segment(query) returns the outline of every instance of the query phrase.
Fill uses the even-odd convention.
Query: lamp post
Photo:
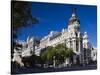
[[[53,58],[53,63],[54,69],[56,65],[55,60],[55,55]]]

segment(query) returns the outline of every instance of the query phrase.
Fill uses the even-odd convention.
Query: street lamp
[[[54,62],[53,60],[53,65],[55,68],[56,63],[55,62],[55,55],[53,58]]]

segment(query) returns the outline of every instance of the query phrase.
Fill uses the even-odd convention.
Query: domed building
[[[62,29],[62,31],[60,32],[55,31],[51,31],[49,35],[48,33],[48,35],[43,37],[40,41],[40,45],[39,46],[41,50],[38,51],[40,51],[44,48],[48,47],[49,46],[56,46],[58,44],[65,43],[68,48],[72,48],[74,53],[76,54],[73,56],[73,63],[79,63],[81,64],[86,63],[88,64],[91,59],[91,51],[92,45],[91,47],[88,39],[88,36],[86,31],[84,34],[80,32],[80,22],[76,14],[76,8],[73,8],[71,17],[68,22],[68,27],[66,29]],[[40,53],[42,52],[37,52]]]

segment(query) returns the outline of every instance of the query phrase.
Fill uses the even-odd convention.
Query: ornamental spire
[[[71,25],[76,21],[79,22],[80,25],[80,22],[77,17],[76,14],[76,8],[72,8],[72,15],[70,19],[69,20],[68,24]]]
[[[72,17],[76,17],[76,8],[72,8]]]

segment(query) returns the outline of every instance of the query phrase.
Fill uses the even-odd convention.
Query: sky
[[[26,40],[29,35],[31,36],[35,36],[36,37],[41,38],[49,34],[50,31],[56,31],[60,32],[63,28],[66,28],[66,30],[68,26],[68,22],[72,14],[72,8],[76,8],[76,12],[77,16],[80,21],[80,30],[82,33],[87,32],[87,35],[88,33],[90,43],[95,47],[97,47],[97,7],[95,6],[83,5],[79,5],[63,4],[47,3],[32,2],[32,16],[36,17],[39,21],[40,22],[29,27],[19,29],[18,34],[18,40]]]

